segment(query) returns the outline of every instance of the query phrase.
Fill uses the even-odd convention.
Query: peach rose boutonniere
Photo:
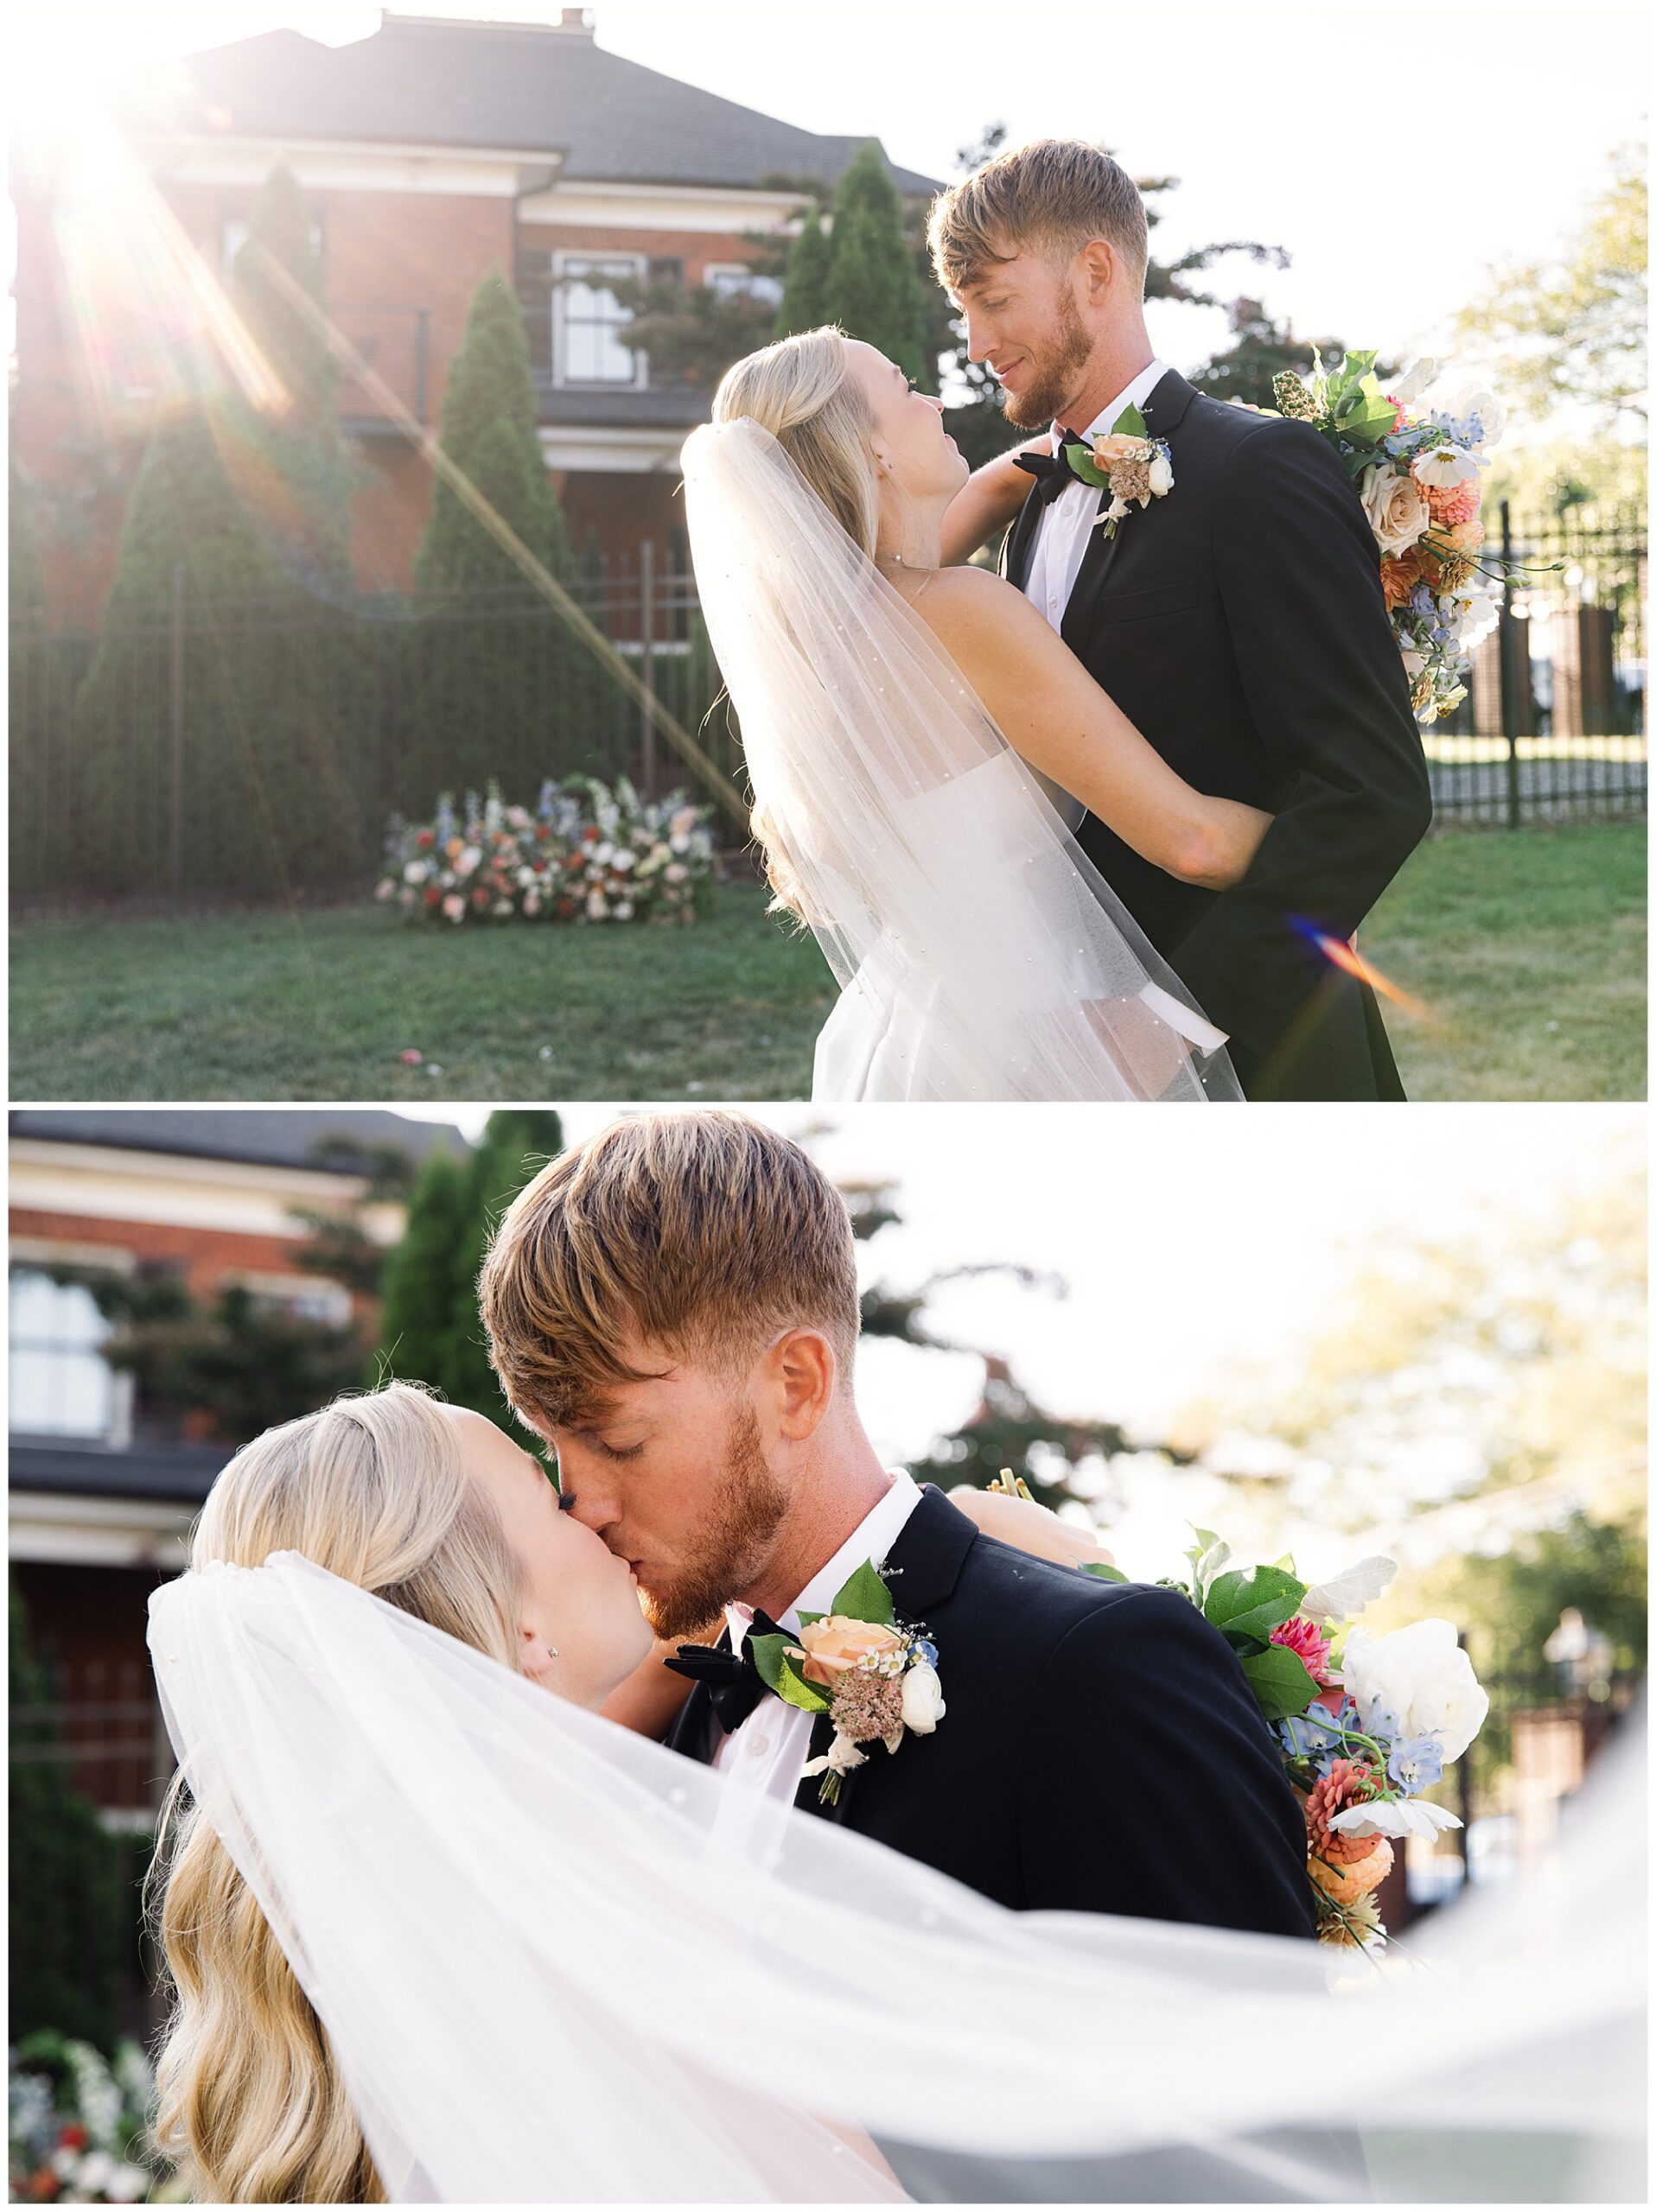
[[[761,1680],[788,1705],[831,1716],[837,1733],[828,1751],[806,1764],[805,1776],[821,1776],[818,1802],[835,1803],[844,1776],[866,1762],[864,1745],[880,1741],[894,1754],[908,1734],[929,1735],[946,1714],[935,1648],[922,1627],[898,1623],[889,1587],[871,1562],[861,1566],[837,1594],[827,1615],[803,1612],[798,1642],[780,1632],[750,1638],[750,1649]]]
[[[1073,474],[1084,482],[1111,493],[1110,505],[1102,510],[1092,527],[1103,529],[1105,538],[1112,537],[1134,505],[1148,507],[1153,499],[1163,497],[1175,486],[1170,449],[1167,441],[1152,437],[1140,410],[1131,404],[1124,410],[1109,433],[1094,437],[1091,453],[1080,442],[1064,447],[1064,456]]]

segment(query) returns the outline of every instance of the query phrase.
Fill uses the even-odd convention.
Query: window
[[[114,1436],[118,1419],[118,1379],[100,1351],[111,1330],[89,1291],[81,1286],[61,1284],[36,1268],[23,1267],[11,1272],[10,1305],[10,1427],[27,1433],[106,1440]]]
[[[555,374],[557,384],[638,387],[647,382],[645,358],[628,351],[618,340],[631,319],[610,287],[617,281],[635,281],[645,274],[644,258],[635,255],[593,256],[568,253],[557,257],[553,304]]]
[[[705,284],[720,297],[746,296],[766,307],[780,307],[783,290],[782,280],[773,275],[761,273],[739,264],[708,264],[704,272]]]

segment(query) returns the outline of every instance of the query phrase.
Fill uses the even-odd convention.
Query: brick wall
[[[296,1274],[296,1253],[305,1236],[302,1230],[291,1237],[98,1217],[83,1214],[13,1208],[9,1219],[13,1237],[107,1247],[144,1261],[169,1263],[181,1268],[193,1294],[208,1296],[226,1274],[247,1273]]]

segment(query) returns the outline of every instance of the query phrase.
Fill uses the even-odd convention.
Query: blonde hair
[[[341,2080],[328,2036],[233,1860],[175,1777],[164,1805],[149,1900],[175,1992],[158,2063],[157,2145],[185,2166],[195,2201],[226,2202],[382,2202],[385,2195]],[[411,1384],[393,1383],[271,1430],[239,1452],[216,1479],[195,1529],[190,1566],[217,1560],[257,1567],[274,1551],[292,1550],[518,1670],[513,1613],[519,1566],[487,1499],[466,1475],[455,1427],[436,1401]]]
[[[1108,240],[1143,284],[1148,261],[1148,223],[1143,199],[1133,180],[1107,152],[1082,140],[1041,139],[1001,154],[938,196],[930,212],[927,237],[935,271],[942,286],[954,292],[982,281],[995,266],[1031,248],[1069,257],[1095,237]]]
[[[750,418],[775,436],[809,486],[868,558],[874,557],[879,520],[878,472],[872,442],[873,415],[852,372],[845,333],[828,326],[784,338],[736,363],[723,378],[715,393],[712,411],[716,423]],[[769,912],[787,912],[808,922],[802,887],[790,862],[777,823],[762,803],[755,802],[749,819],[774,895]]]
[[[854,1243],[848,1210],[838,1189],[798,1145],[761,1124],[726,1109],[630,1116],[556,1160],[521,1192],[502,1221],[482,1268],[479,1300],[496,1372],[514,1409],[537,1428],[579,1423],[600,1414],[616,1387],[641,1377],[616,1348],[627,1332],[736,1375],[780,1332],[796,1325],[820,1329],[835,1348],[841,1380],[850,1379],[861,1319]]]

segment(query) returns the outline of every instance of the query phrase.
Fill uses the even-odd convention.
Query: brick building
[[[385,1111],[17,1111],[10,1116],[10,1558],[34,1649],[48,1656],[68,1721],[79,1784],[110,1813],[146,1818],[160,1764],[144,1637],[146,1599],[158,1580],[183,1564],[190,1523],[228,1450],[136,1417],[130,1380],[112,1371],[99,1350],[108,1328],[88,1290],[54,1280],[51,1265],[175,1271],[201,1296],[232,1283],[293,1310],[340,1321],[353,1312],[353,1291],[297,1265],[295,1254],[309,1233],[292,1209],[337,1207],[363,1198],[365,1150],[393,1146],[417,1160],[437,1143],[462,1144],[458,1131]],[[400,1206],[368,1207],[364,1225],[385,1244],[401,1235]]]
[[[539,402],[541,443],[577,543],[630,557],[647,538],[665,562],[683,553],[673,492],[683,437],[709,410],[707,388],[652,377],[649,360],[615,342],[627,319],[610,286],[620,278],[677,274],[689,288],[753,289],[754,237],[786,237],[807,200],[806,181],[832,188],[862,142],[807,132],[605,51],[581,9],[564,9],[555,24],[489,23],[385,14],[376,35],[334,48],[284,29],[196,54],[125,99],[118,119],[126,141],[201,265],[222,279],[242,241],[252,194],[277,161],[289,165],[311,207],[330,316],[419,423],[435,428],[474,289],[492,265],[507,272],[524,305]],[[75,312],[86,313],[87,281],[65,266],[56,201],[67,188],[13,164],[18,214],[16,448],[50,499],[80,472],[78,527],[46,548],[54,612],[94,619],[111,575],[124,486],[97,480],[112,407],[131,439],[156,397],[142,371],[111,394],[109,362],[144,361],[154,346],[100,328],[93,371]],[[341,422],[366,474],[353,518],[359,579],[373,588],[404,586],[429,504],[429,472],[416,447],[366,389],[346,382],[339,394]],[[934,181],[893,168],[903,193],[929,197]]]

